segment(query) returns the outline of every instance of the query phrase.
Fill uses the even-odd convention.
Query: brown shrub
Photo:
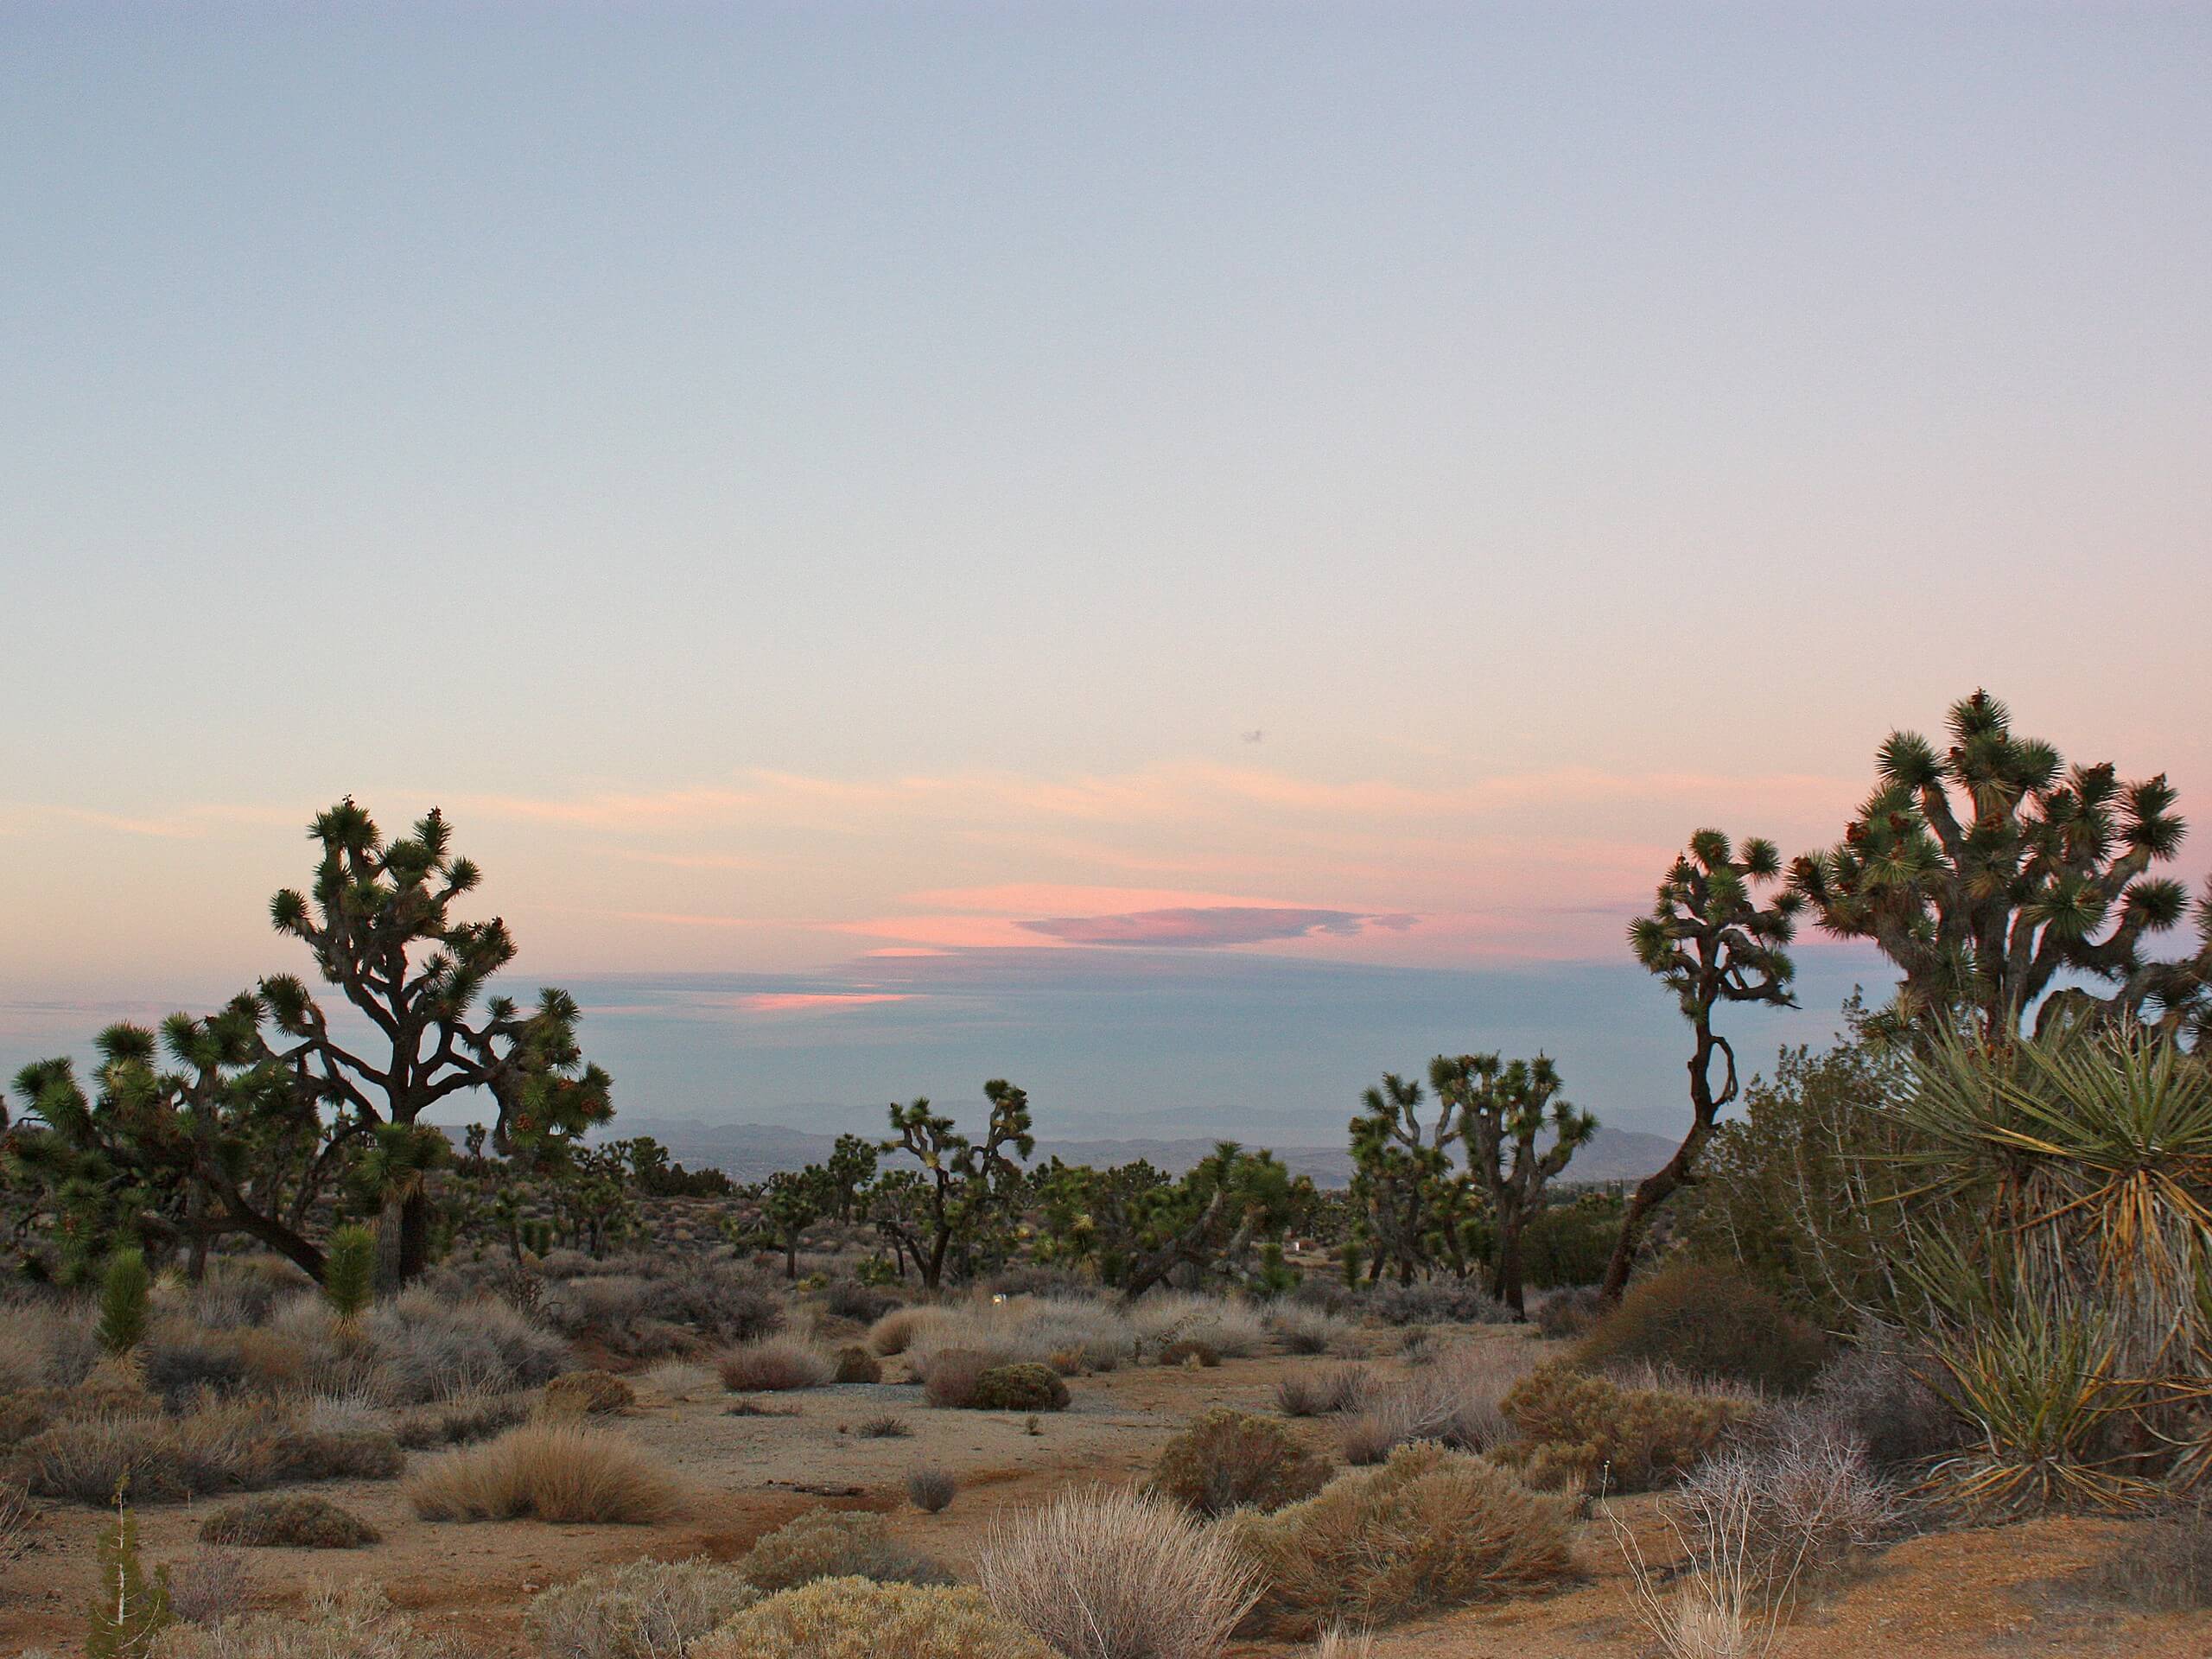
[[[663,1465],[616,1433],[561,1421],[542,1421],[519,1427],[487,1443],[442,1453],[407,1482],[406,1493],[419,1517],[434,1521],[469,1521],[530,1517],[547,1522],[655,1524],[681,1511],[684,1494],[676,1477]]]
[[[940,1563],[893,1540],[883,1516],[868,1511],[836,1511],[824,1509],[808,1511],[758,1541],[741,1565],[746,1579],[764,1593],[773,1593],[820,1579],[861,1578],[876,1581],[925,1585],[950,1584],[954,1578]]]
[[[226,1619],[213,1627],[173,1624],[158,1637],[154,1649],[159,1659],[470,1659],[478,1650],[417,1631],[405,1618],[394,1611],[380,1589],[362,1581],[341,1590],[321,1590],[308,1617],[302,1619],[273,1614],[250,1614]]]
[[[1625,1492],[1647,1490],[1681,1475],[1713,1450],[1726,1432],[1751,1414],[1747,1402],[1722,1395],[1624,1387],[1611,1380],[1557,1363],[1538,1368],[1504,1395],[1502,1408],[1523,1439],[1498,1447],[1498,1455],[1522,1462],[1531,1484],[1560,1488],[1579,1482],[1586,1488]]]
[[[0,1478],[0,1560],[5,1560],[26,1547],[36,1514],[24,1489],[10,1480]]]
[[[235,1550],[203,1543],[190,1554],[169,1567],[168,1584],[170,1612],[187,1624],[212,1625],[244,1611],[256,1587],[245,1558]]]
[[[1170,1342],[1161,1348],[1158,1356],[1159,1363],[1167,1366],[1182,1366],[1208,1369],[1218,1367],[1222,1361],[1222,1354],[1211,1344],[1200,1339],[1186,1338]]]
[[[941,1469],[929,1468],[914,1470],[907,1476],[906,1491],[911,1503],[923,1512],[934,1515],[949,1507],[957,1493],[957,1481],[952,1474]]]
[[[881,1382],[882,1370],[880,1363],[867,1347],[855,1343],[838,1349],[835,1362],[835,1381],[841,1384],[874,1384]]]
[[[1535,1357],[1529,1344],[1473,1341],[1436,1345],[1428,1351],[1427,1362],[1399,1378],[1371,1383],[1360,1395],[1358,1413],[1343,1432],[1346,1460],[1361,1466],[1383,1461],[1396,1446],[1422,1440],[1436,1441],[1457,1450],[1486,1452],[1511,1433],[1500,1403],[1507,1390],[1530,1370]]]
[[[926,1310],[919,1306],[895,1307],[877,1319],[869,1331],[868,1344],[878,1355],[891,1357],[906,1353],[926,1318]]]
[[[418,1408],[400,1414],[394,1427],[395,1439],[407,1450],[428,1450],[473,1443],[493,1436],[524,1421],[530,1414],[530,1402],[525,1395],[462,1396],[440,1404]]]
[[[609,1414],[625,1410],[635,1404],[635,1391],[625,1379],[601,1370],[588,1370],[558,1376],[543,1385],[543,1406],[550,1413],[575,1415]]]
[[[767,1338],[740,1345],[721,1356],[719,1370],[724,1388],[732,1392],[757,1392],[809,1389],[825,1386],[835,1374],[830,1362],[813,1348],[790,1339]]]
[[[2212,1498],[2182,1507],[2129,1527],[2116,1550],[2096,1568],[2094,1580],[2101,1591],[2137,1610],[2151,1612],[2192,1612],[2212,1608]]]
[[[1081,1659],[1213,1659],[1251,1605],[1256,1589],[1255,1574],[1227,1539],[1158,1499],[1124,1491],[1065,1491],[1051,1503],[993,1529],[978,1559],[978,1580],[995,1609],[1045,1637],[1058,1652]]]
[[[1326,1483],[1327,1466],[1277,1421],[1217,1404],[1208,1408],[1166,1445],[1155,1463],[1147,1485],[1152,1491],[1204,1516],[1217,1516],[1243,1506],[1269,1511],[1310,1497]]]
[[[1050,1366],[1032,1362],[989,1367],[976,1377],[970,1407],[975,1409],[1037,1412],[1063,1410],[1069,1405],[1071,1395],[1065,1382]]]
[[[338,1505],[319,1497],[307,1494],[283,1494],[244,1500],[224,1507],[202,1523],[198,1535],[203,1541],[217,1545],[317,1548],[353,1548],[378,1543],[382,1536],[374,1527]]]
[[[962,1409],[974,1405],[979,1379],[992,1367],[988,1356],[973,1350],[950,1348],[933,1351],[922,1376],[926,1401],[934,1407]]]
[[[1812,1381],[1826,1357],[1827,1341],[1819,1331],[1789,1312],[1775,1296],[1733,1271],[1699,1262],[1685,1262],[1632,1285],[1619,1304],[1592,1325],[1575,1353],[1578,1362],[1589,1368],[1644,1363],[1696,1376],[1726,1379],[1777,1392],[1800,1391]]]
[[[849,1578],[820,1580],[770,1597],[744,1612],[692,1649],[692,1659],[1060,1659],[1052,1649],[1020,1627],[997,1616],[977,1592],[963,1588],[880,1583]]]
[[[1559,1287],[1544,1294],[1532,1317],[1540,1334],[1553,1340],[1583,1337],[1595,1323],[1604,1309],[1598,1290],[1587,1287]]]
[[[395,1436],[380,1430],[330,1430],[304,1427],[283,1431],[269,1441],[262,1478],[252,1484],[279,1484],[332,1479],[382,1479],[397,1477],[404,1465],[404,1452]]]
[[[1370,1385],[1370,1375],[1363,1365],[1348,1364],[1324,1367],[1301,1368],[1280,1379],[1275,1390],[1277,1407],[1287,1417],[1306,1417],[1341,1413],[1355,1408]]]
[[[531,1599],[524,1626],[542,1659],[684,1659],[698,1642],[759,1599],[759,1592],[736,1570],[702,1560],[674,1563],[642,1560],[589,1571],[570,1583],[544,1591]]]
[[[909,1438],[912,1433],[912,1427],[905,1418],[893,1414],[885,1414],[862,1421],[854,1431],[857,1438],[868,1439]]]
[[[1567,1501],[1532,1493],[1506,1471],[1482,1459],[1423,1443],[1399,1449],[1385,1465],[1344,1473],[1314,1497],[1270,1515],[1239,1513],[1223,1523],[1226,1534],[1257,1567],[1263,1581],[1259,1617],[1285,1634],[1309,1636],[1334,1623],[1369,1628],[1431,1611],[1551,1589],[1572,1577],[1572,1507]]]

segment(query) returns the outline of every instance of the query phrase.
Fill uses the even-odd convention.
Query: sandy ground
[[[1264,1408],[1284,1371],[1318,1362],[1276,1357],[1233,1361],[1207,1371],[1139,1368],[1074,1381],[1071,1410],[1042,1417],[1032,1435],[1020,1415],[932,1411],[910,1385],[849,1386],[764,1399],[795,1415],[739,1416],[709,1376],[673,1391],[642,1385],[638,1408],[604,1423],[651,1447],[682,1472],[694,1492],[687,1516],[664,1527],[553,1527],[530,1522],[432,1525],[413,1518],[396,1482],[328,1483],[314,1489],[373,1522],[385,1541],[359,1551],[251,1550],[261,1605],[296,1605],[317,1580],[372,1579],[428,1626],[455,1633],[481,1656],[524,1655],[519,1617],[528,1594],[595,1565],[642,1557],[738,1559],[760,1534],[820,1504],[884,1510],[901,1535],[966,1574],[992,1520],[1070,1483],[1123,1481],[1147,1466],[1165,1440],[1204,1404],[1219,1402]],[[2212,1615],[2145,1617],[2110,1605],[2088,1589],[2088,1570],[2126,1539],[2120,1523],[2062,1520],[1916,1538],[1894,1546],[1777,1635],[1777,1659],[1908,1659],[2047,1654],[2212,1659]],[[1647,1653],[1627,1595],[1627,1572],[1603,1522],[1587,1528],[1580,1548],[1588,1579],[1559,1595],[1474,1610],[1380,1633],[1376,1651],[1389,1659],[1587,1659]],[[73,1652],[93,1586],[95,1511],[51,1504],[29,1551],[0,1567],[0,1654],[41,1643]],[[142,1548],[150,1562],[188,1554],[206,1507],[164,1506],[141,1510]],[[905,1503],[905,1476],[923,1465],[953,1471],[963,1490],[949,1511],[926,1517]],[[1655,1562],[1669,1559],[1667,1535],[1649,1497],[1620,1506]],[[906,1418],[912,1438],[871,1440],[849,1431],[886,1412]],[[1231,1651],[1248,1659],[1301,1651],[1281,1643],[1240,1643]],[[1332,1446],[1324,1423],[1296,1427]],[[1499,1330],[1480,1339],[1518,1342],[1520,1334]]]

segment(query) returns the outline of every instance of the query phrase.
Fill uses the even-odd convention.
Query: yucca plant
[[[367,1311],[374,1298],[378,1248],[376,1235],[367,1227],[355,1223],[335,1230],[327,1243],[322,1285],[324,1296],[341,1325],[350,1327]]]
[[[143,1338],[148,1323],[151,1279],[142,1252],[135,1247],[122,1247],[112,1252],[104,1275],[99,1299],[99,1339],[110,1354],[119,1356],[130,1352]]]

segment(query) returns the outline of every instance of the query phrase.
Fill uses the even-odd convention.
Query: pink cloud
[[[1230,906],[1172,908],[1114,915],[1069,917],[1022,922],[1022,928],[1071,944],[1199,948],[1287,941],[1325,935],[1351,937],[1375,928],[1403,931],[1418,919],[1413,916],[1281,906]]]
[[[913,1000],[912,993],[762,993],[737,998],[735,1006],[745,1013],[767,1015],[829,1012],[860,1006]]]

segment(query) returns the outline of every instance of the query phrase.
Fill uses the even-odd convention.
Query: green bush
[[[381,1535],[373,1526],[338,1505],[319,1497],[304,1494],[284,1494],[246,1500],[226,1506],[202,1522],[199,1535],[203,1542],[228,1546],[329,1548],[358,1548],[379,1542]]]
[[[1066,1408],[1071,1397],[1065,1382],[1050,1366],[1034,1363],[1021,1363],[985,1369],[977,1378],[970,1404],[975,1410],[1057,1411]]]
[[[1243,1507],[1269,1511],[1313,1495],[1328,1479],[1327,1465],[1279,1422],[1217,1404],[1208,1408],[1162,1448],[1148,1483],[1150,1490],[1202,1516],[1217,1516]]]
[[[369,1309],[374,1300],[377,1245],[375,1234],[365,1226],[356,1223],[334,1230],[325,1255],[322,1294],[340,1321],[350,1325]]]
[[[861,1578],[882,1583],[944,1585],[955,1581],[942,1564],[893,1540],[884,1517],[873,1512],[817,1510],[802,1515],[758,1541],[741,1565],[746,1579],[762,1592],[772,1594],[821,1579]]]
[[[133,1349],[145,1334],[149,1301],[150,1277],[142,1252],[133,1247],[118,1248],[110,1257],[102,1282],[98,1332],[100,1342],[110,1354],[122,1355]]]
[[[1827,1357],[1823,1334],[1788,1311],[1778,1299],[1734,1271],[1696,1262],[1680,1264],[1631,1286],[1620,1303],[1596,1324],[1584,1338],[1575,1357],[1586,1367],[1644,1363],[1698,1376],[1745,1382],[1772,1392],[1799,1392],[1809,1384]]]

